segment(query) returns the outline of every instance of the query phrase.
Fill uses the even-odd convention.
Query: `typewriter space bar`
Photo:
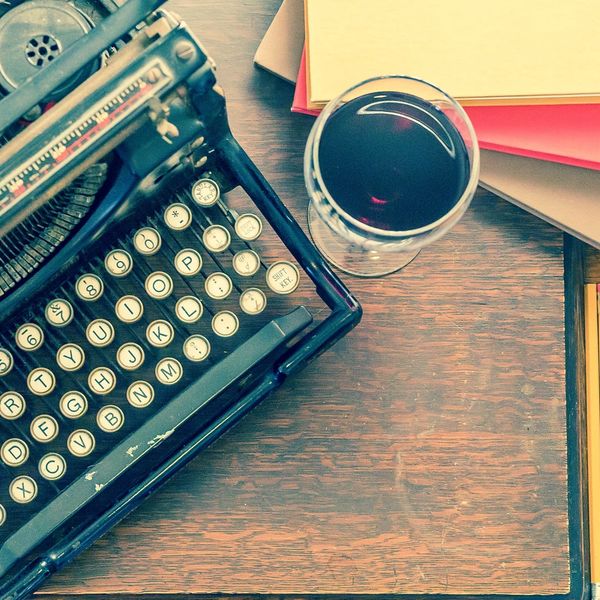
[[[260,361],[269,356],[312,322],[312,316],[302,305],[287,315],[273,320],[173,399],[168,404],[89,469],[87,473],[78,478],[23,526],[7,539],[0,549],[0,577],[4,575],[15,562],[34,550],[39,544],[65,521],[95,498],[102,489],[111,483],[138,460],[175,432],[180,425],[192,418],[230,385],[244,376]]]

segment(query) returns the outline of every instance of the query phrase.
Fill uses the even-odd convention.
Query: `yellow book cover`
[[[597,284],[586,284],[584,292],[586,379],[587,464],[588,470],[589,517],[590,552],[591,564],[591,580],[593,584],[600,582],[600,480],[600,399],[598,322]]]
[[[406,74],[430,81],[465,104],[600,102],[600,3],[596,0],[457,0],[450,2],[443,0],[305,0],[309,99],[312,105],[322,105],[355,83],[375,75]]]

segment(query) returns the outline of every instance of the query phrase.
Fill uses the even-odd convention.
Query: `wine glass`
[[[474,196],[479,176],[479,149],[473,127],[463,108],[450,96],[434,85],[409,76],[382,76],[366,80],[350,88],[328,103],[315,122],[308,139],[304,160],[304,176],[310,199],[308,218],[309,229],[314,243],[328,261],[343,271],[357,276],[376,277],[393,273],[410,263],[422,248],[444,235],[464,214]]]

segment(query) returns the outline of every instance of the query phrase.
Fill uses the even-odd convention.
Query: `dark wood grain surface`
[[[263,405],[65,571],[54,577],[41,593],[54,597],[165,598],[180,594],[441,593],[486,593],[543,594],[569,591],[566,499],[565,379],[562,233],[515,207],[481,191],[466,217],[449,235],[426,250],[402,273],[379,281],[347,279],[366,308],[361,326]],[[219,65],[219,78],[226,91],[233,130],[296,216],[304,224],[307,199],[302,180],[302,154],[312,119],[290,113],[293,87],[251,66],[253,54],[278,5],[278,0],[173,0],[170,7],[186,19]]]

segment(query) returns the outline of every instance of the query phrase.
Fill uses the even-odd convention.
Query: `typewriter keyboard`
[[[78,268],[77,274],[54,289],[38,305],[24,307],[18,321],[3,325],[0,338],[0,542],[16,530],[106,453],[169,401],[174,396],[274,318],[288,313],[294,308],[293,294],[300,283],[300,269],[288,258],[266,262],[257,248],[264,228],[260,217],[250,212],[241,214],[226,207],[213,180],[203,179],[187,192],[165,203],[136,228],[106,244],[103,254]]]

